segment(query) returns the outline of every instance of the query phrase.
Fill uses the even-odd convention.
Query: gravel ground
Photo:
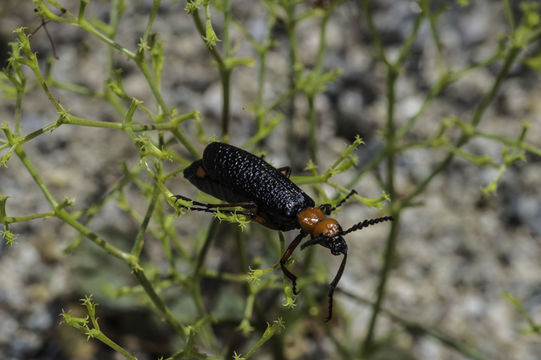
[[[490,359],[540,359],[541,337],[522,333],[527,324],[501,293],[508,291],[521,300],[526,310],[537,322],[541,322],[541,221],[541,158],[528,155],[527,162],[514,163],[501,179],[497,194],[484,197],[480,189],[493,179],[497,171],[458,159],[428,187],[416,206],[403,213],[395,269],[389,281],[385,307],[403,317],[434,328],[481,351]],[[87,272],[99,265],[85,263],[81,253],[67,257],[62,251],[77,233],[52,218],[12,225],[11,230],[19,235],[14,247],[0,247],[0,359],[106,359],[106,351],[74,335],[72,329],[58,325],[60,310],[74,310],[78,299],[99,286]],[[349,2],[338,8],[328,24],[326,67],[341,67],[344,73],[317,98],[321,168],[331,165],[354,134],[360,134],[367,143],[357,152],[362,165],[383,145],[380,137],[386,114],[385,77],[383,66],[375,61],[369,37],[356,4]],[[25,145],[26,152],[58,198],[77,197],[75,208],[83,208],[96,201],[122,174],[121,162],[136,163],[139,157],[129,138],[121,131],[64,126]],[[164,41],[165,67],[162,88],[166,102],[184,112],[200,109],[208,136],[221,133],[219,125],[221,87],[216,69],[209,64],[209,57],[181,3],[164,2],[154,27]],[[450,67],[456,70],[486,57],[496,49],[501,35],[507,30],[501,1],[481,0],[461,9],[453,1],[439,22],[443,50]],[[519,135],[521,121],[531,122],[527,140],[540,147],[541,129],[541,85],[539,74],[524,66],[516,66],[483,119],[481,130],[514,138]],[[52,23],[48,27],[59,58],[54,67],[54,77],[95,89],[102,89],[107,52],[103,44],[79,30]],[[438,97],[412,130],[410,140],[429,138],[439,126],[441,119],[455,114],[467,120],[492,81],[499,66],[491,66],[464,77]],[[397,123],[402,123],[419,108],[438,71],[428,26],[425,22],[397,85]],[[370,299],[376,286],[387,227],[382,226],[348,237],[350,261],[339,287]],[[8,215],[15,216],[51,210],[39,190],[17,158],[0,170],[0,194],[9,195]],[[253,117],[245,107],[254,99],[256,68],[235,69],[233,80],[231,143],[240,145],[253,131]],[[374,9],[375,25],[381,30],[387,51],[395,55],[415,15],[415,2],[385,0]],[[441,150],[421,149],[405,152],[397,165],[398,196],[409,193],[446,154]],[[436,359],[463,359],[460,355],[430,338],[398,334],[392,343],[398,348],[391,358]],[[334,347],[324,335],[299,326],[298,337],[287,337],[289,359],[333,358]],[[0,45],[13,38],[12,29],[23,25],[33,30],[40,22],[33,12],[31,2],[6,1],[0,11]],[[267,156],[275,164],[289,163],[285,148],[299,149],[294,165],[301,166],[307,162],[305,125],[294,128],[300,139],[297,144],[287,144],[288,128],[282,123],[266,142]],[[132,238],[138,228],[128,216],[111,204],[92,222],[92,228],[122,242]],[[119,121],[117,113],[100,102],[57,89],[54,94],[72,113],[98,120]],[[23,133],[29,133],[56,119],[55,111],[41,92],[33,91],[25,97],[23,109]],[[133,49],[144,29],[152,1],[130,2],[119,32],[118,41]],[[268,66],[272,79],[266,90],[270,100],[287,84],[287,53],[283,42],[269,55]],[[337,294],[343,312],[356,314],[348,329],[336,330],[336,334],[361,339],[371,314],[368,308]],[[119,57],[125,89],[152,108],[153,100],[135,65]],[[233,2],[234,13],[257,38],[266,28],[263,9]],[[308,65],[313,64],[318,42],[317,22],[310,21],[300,27],[301,60]],[[498,158],[503,148],[496,142],[477,139],[468,144],[465,150]],[[374,215],[374,210],[352,205],[338,215],[345,226]],[[363,196],[378,197],[380,188],[374,176],[365,176],[356,188]],[[52,50],[43,30],[32,37],[32,45],[43,60]],[[134,282],[122,267],[104,262],[115,281],[125,286]],[[116,300],[101,305],[111,313],[101,315],[105,322],[118,322],[123,313]],[[0,99],[0,119],[12,124],[14,104],[11,100]],[[254,56],[251,49],[235,31],[232,35],[239,56]],[[107,3],[92,2],[87,11],[106,21]],[[124,338],[124,345],[159,353],[161,349],[135,343],[135,336]],[[395,326],[381,318],[377,334],[385,334]],[[177,192],[193,195],[195,190],[179,179]],[[144,214],[145,203],[135,198],[133,207]],[[211,250],[209,262],[219,262],[219,252]],[[193,229],[206,217],[193,214]],[[335,268],[338,262],[325,254],[321,256]],[[299,115],[307,105],[298,101]],[[184,219],[182,226],[190,232],[190,223]],[[195,135],[195,129],[186,125],[187,133]],[[149,257],[160,257],[149,247]],[[337,180],[346,185],[347,174]],[[83,250],[99,252],[90,245]],[[219,31],[220,19],[214,22]]]

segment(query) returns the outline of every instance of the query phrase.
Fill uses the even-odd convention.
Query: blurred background
[[[528,153],[525,161],[515,162],[502,176],[496,193],[485,196],[480,190],[496,177],[498,168],[478,166],[457,157],[417,200],[419,204],[402,212],[395,264],[387,285],[384,308],[473,348],[489,359],[539,359],[541,344],[539,335],[526,332],[527,322],[502,294],[510,291],[534,320],[541,323],[541,158]],[[78,233],[54,218],[12,224],[9,229],[19,236],[11,248],[2,241],[0,249],[0,359],[119,359],[98,341],[88,341],[73,328],[60,324],[60,311],[80,312],[79,299],[91,293],[96,299],[101,327],[114,339],[142,359],[152,359],[176,349],[173,331],[135,297],[115,297],[117,287],[137,285],[128,268],[86,240],[68,255],[64,251]],[[365,142],[356,152],[361,168],[384,146],[382,136],[387,106],[385,69],[379,61],[359,2],[347,1],[336,7],[327,25],[325,69],[341,68],[343,73],[316,97],[320,172],[328,168],[358,133]],[[76,208],[84,208],[98,201],[123,174],[122,164],[135,165],[140,158],[130,139],[121,131],[75,126],[62,126],[25,144],[24,149],[58,199],[76,197]],[[219,75],[182,2],[163,1],[153,28],[163,42],[165,59],[162,92],[167,104],[184,113],[199,109],[207,135],[220,137],[221,88]],[[447,67],[460,70],[491,56],[509,31],[502,0],[473,0],[466,6],[444,0],[431,2],[434,7],[448,6],[437,20]],[[301,306],[283,312],[296,312],[296,323],[276,342],[271,341],[255,358],[334,359],[342,356],[331,336],[361,343],[370,318],[371,307],[337,291],[334,310],[349,320],[325,328]],[[539,73],[519,60],[481,121],[480,130],[514,139],[520,135],[522,122],[531,122],[526,141],[541,147],[541,85]],[[79,29],[61,23],[50,23],[46,25],[57,56],[52,72],[55,79],[98,91],[104,87],[108,49],[102,42]],[[455,116],[468,119],[489,89],[501,65],[501,61],[473,71],[445,89],[430,105],[406,138],[407,142],[431,138],[443,119]],[[437,79],[438,62],[428,23],[424,21],[397,81],[395,118],[400,125],[415,114]],[[373,302],[388,226],[380,225],[348,235],[349,261],[339,288]],[[383,314],[378,321],[377,335],[387,345],[373,359],[462,359],[466,356],[430,337],[403,330]],[[47,201],[16,157],[0,170],[0,194],[8,196],[7,215],[14,216],[50,211]],[[284,121],[259,147],[276,167],[293,165],[293,175],[301,175],[309,159],[306,122],[298,120],[290,128]],[[373,4],[373,16],[386,52],[396,57],[419,10],[415,1],[386,0]],[[234,70],[232,81],[230,143],[239,146],[254,133],[254,116],[247,108],[254,98],[257,67],[242,67]],[[447,153],[444,149],[420,148],[403,152],[396,165],[397,197],[410,192]],[[42,24],[30,1],[3,0],[0,9],[0,63],[5,66],[14,29],[23,26],[30,32]],[[91,229],[120,245],[129,246],[139,227],[119,204],[108,203],[92,222]],[[268,56],[269,80],[265,90],[269,103],[287,88],[289,70],[285,28],[279,22],[272,28],[277,42]],[[101,121],[123,121],[112,107],[104,106],[101,100],[60,89],[53,89],[54,96],[74,115]],[[120,23],[117,41],[135,51],[153,2],[149,1],[126,1],[126,12]],[[30,133],[57,119],[57,113],[42,91],[30,90],[23,100],[22,134]],[[257,39],[263,39],[267,30],[265,7],[257,2],[232,1],[232,15]],[[147,84],[133,63],[117,55],[115,67],[121,69],[125,90],[151,107],[155,105]],[[314,64],[319,38],[319,20],[304,21],[298,28],[299,58],[307,69]],[[232,236],[226,241],[214,241],[206,265],[218,269],[238,269]],[[351,202],[337,216],[344,227],[378,215],[378,211]],[[179,233],[188,239],[211,222],[209,215],[193,213],[179,219]],[[354,186],[361,196],[376,198],[381,195],[381,169],[375,169]],[[465,146],[467,152],[499,159],[502,143],[477,138]],[[31,46],[44,66],[53,49],[43,28],[31,36]],[[255,224],[244,237],[252,257],[263,256],[268,249],[258,240],[266,235]],[[325,269],[329,282],[340,262],[323,249],[315,250],[313,265]],[[235,289],[210,282],[203,285],[209,299],[239,298]],[[166,266],[160,245],[147,240],[144,251],[146,260],[158,268]],[[90,1],[86,17],[108,21],[110,5],[108,1]],[[236,56],[254,56],[254,50],[239,32],[231,32]],[[13,99],[0,98],[0,121],[12,124],[15,106]],[[144,214],[145,200],[134,186],[125,191],[132,209]],[[193,198],[198,191],[179,175],[170,190]],[[231,331],[221,334],[225,344],[242,348],[244,341],[232,322]],[[243,306],[216,301],[217,312],[237,312],[240,320]],[[353,170],[333,179],[345,187],[355,174]],[[297,118],[306,117],[306,102],[297,99]],[[236,225],[222,224],[221,234],[234,234]],[[76,15],[79,2],[67,2],[63,6]],[[171,300],[175,308],[191,307],[178,297]],[[222,18],[216,15],[212,20],[219,38]],[[184,131],[195,139],[195,125],[183,125]],[[520,18],[520,3],[511,1],[513,14]],[[283,302],[281,291],[269,297],[277,304]],[[320,286],[322,305],[326,307],[325,286]],[[315,2],[305,2],[300,9],[316,6]],[[272,301],[263,295],[255,301]]]

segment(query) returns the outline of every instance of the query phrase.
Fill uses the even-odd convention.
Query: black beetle
[[[190,201],[195,205],[189,208],[196,211],[215,212],[214,208],[242,207],[248,211],[238,212],[271,229],[285,231],[301,229],[299,233],[289,246],[281,258],[280,263],[283,272],[292,282],[293,291],[296,295],[296,277],[284,266],[294,250],[305,236],[310,235],[310,240],[301,245],[301,250],[311,245],[318,244],[330,249],[333,255],[344,255],[338,271],[330,286],[329,295],[329,309],[327,322],[332,316],[333,293],[342,275],[347,259],[347,246],[343,235],[380,222],[393,220],[391,215],[363,221],[344,231],[336,220],[326,217],[355,193],[354,189],[334,207],[326,203],[315,208],[314,200],[289,179],[291,169],[287,167],[276,169],[263,159],[239,148],[224,143],[212,142],[204,150],[202,159],[195,161],[184,170],[184,176],[200,190],[229,203],[225,204],[208,204],[197,202],[180,195],[174,197]]]

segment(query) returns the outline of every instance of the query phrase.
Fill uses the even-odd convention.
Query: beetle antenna
[[[395,219],[391,216],[385,216],[383,217],[382,217],[366,220],[354,225],[345,231],[341,231],[340,235],[345,235],[351,232],[356,231],[369,226],[374,225],[381,222],[388,221],[392,221]]]
[[[341,201],[334,206],[332,206],[329,204],[321,204],[320,209],[327,215],[329,215],[346,202],[352,195],[357,194],[356,190],[352,189]]]
[[[333,207],[332,207],[330,211],[332,212],[334,211],[345,203],[349,198],[355,194],[357,194],[356,190],[352,189],[338,204]]]

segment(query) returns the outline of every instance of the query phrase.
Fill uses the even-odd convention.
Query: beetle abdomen
[[[194,185],[200,190],[217,198],[229,203],[250,202],[254,201],[250,198],[246,197],[233,191],[225,185],[219,182],[215,181],[213,177],[209,176],[203,165],[203,160],[197,160],[184,170],[184,176]],[[201,171],[205,172],[202,174],[197,172]]]
[[[227,144],[215,142],[209,144],[204,151],[202,160],[196,161],[185,170],[185,177],[201,190],[227,202],[236,202],[249,201],[257,205],[259,212],[274,220],[273,223],[280,221],[287,223],[287,228],[293,228],[298,227],[296,217],[299,211],[307,207],[314,206],[314,201],[296,185],[285,176],[261,158],[243,150]],[[196,174],[200,167],[204,173]]]

